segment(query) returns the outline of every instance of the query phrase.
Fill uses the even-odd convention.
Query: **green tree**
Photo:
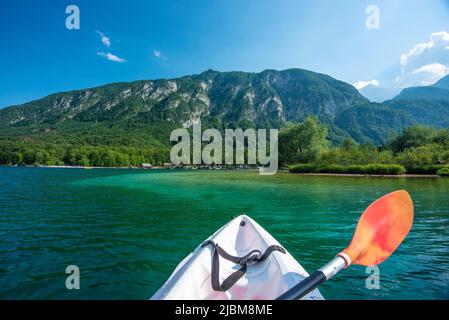
[[[418,147],[423,146],[430,143],[432,138],[434,134],[434,129],[423,126],[413,126],[406,129],[398,136],[392,140],[390,144],[390,148],[396,153],[401,152],[409,148]]]
[[[23,162],[28,165],[31,165],[36,163],[36,154],[34,150],[29,149],[25,149],[24,153],[23,154]]]
[[[349,138],[348,138],[343,141],[342,147],[345,151],[349,151],[354,150],[357,146],[353,139]]]
[[[316,162],[320,156],[328,147],[327,134],[327,128],[322,125],[316,117],[311,116],[307,118],[301,124],[289,124],[280,132],[279,139],[279,144],[280,162],[285,164],[288,163],[303,163]]]
[[[437,130],[434,134],[432,138],[432,142],[434,143],[448,147],[449,147],[449,128],[447,129],[443,129]]]
[[[40,150],[35,153],[35,160],[36,164],[43,165],[51,165],[53,164],[51,160],[50,154],[45,150]]]

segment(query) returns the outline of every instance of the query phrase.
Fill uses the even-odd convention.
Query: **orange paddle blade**
[[[341,255],[347,261],[347,266],[352,263],[353,264],[368,266],[378,265],[387,259],[396,249],[401,243],[408,233],[413,223],[414,210],[412,200],[407,191],[396,191],[385,196],[372,203],[364,212],[359,221],[353,238],[348,248],[344,249]]]

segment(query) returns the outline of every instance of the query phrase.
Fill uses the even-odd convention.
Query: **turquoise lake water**
[[[327,299],[449,299],[449,179],[362,178],[350,177],[319,177],[279,174],[269,177],[253,172],[201,171],[154,171],[95,169],[0,168],[0,299],[148,299],[165,281],[182,258],[232,217],[242,213],[248,214],[267,230],[310,272],[322,266],[349,243],[359,216],[368,205],[382,195],[398,189],[404,189],[410,192],[415,204],[415,222],[409,235],[401,246],[388,261],[380,266],[380,290],[366,290],[365,282],[368,275],[364,267],[350,267],[320,288]],[[76,264],[81,272],[81,290],[70,290],[65,288],[66,266]]]

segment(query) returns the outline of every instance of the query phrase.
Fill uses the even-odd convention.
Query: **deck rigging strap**
[[[240,257],[233,256],[229,254],[217,244],[211,240],[209,240],[202,244],[202,248],[210,244],[213,248],[212,253],[211,282],[212,288],[216,291],[224,292],[229,290],[246,272],[249,264],[261,263],[269,257],[272,252],[278,251],[284,254],[287,252],[282,247],[275,245],[269,246],[263,254],[258,250],[253,250],[244,256]],[[233,273],[220,284],[219,275],[219,256],[236,264],[241,265],[241,268]]]

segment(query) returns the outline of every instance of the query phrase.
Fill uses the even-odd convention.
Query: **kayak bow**
[[[232,220],[220,229],[197,248],[179,264],[165,284],[150,299],[185,300],[273,300],[309,276],[305,269],[266,231],[252,219],[245,214]],[[318,290],[313,290],[303,299],[318,300],[324,299]],[[235,277],[239,277],[234,283]]]

